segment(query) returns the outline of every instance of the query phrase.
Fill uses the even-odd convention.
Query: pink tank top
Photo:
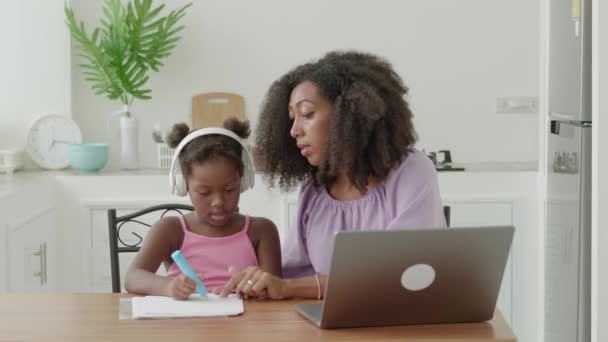
[[[209,237],[193,233],[188,228],[183,216],[178,216],[184,233],[183,243],[180,250],[192,267],[196,273],[205,275],[203,281],[208,290],[212,290],[225,284],[231,277],[228,268],[234,266],[242,270],[249,266],[258,266],[257,256],[247,233],[250,225],[250,217],[245,215],[245,224],[242,230],[235,234],[224,237]],[[176,264],[172,264],[167,272],[167,276],[173,278],[178,276],[181,272]]]

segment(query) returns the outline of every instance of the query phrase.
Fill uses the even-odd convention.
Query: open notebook
[[[169,297],[157,296],[132,297],[132,314],[134,319],[163,318],[196,317],[235,316],[244,312],[244,305],[242,299],[233,294],[224,299],[216,295],[210,294],[207,300],[196,294],[192,294],[188,300],[182,301],[175,300]]]

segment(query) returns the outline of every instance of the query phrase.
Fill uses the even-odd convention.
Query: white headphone
[[[254,187],[254,174],[253,165],[250,154],[247,147],[239,136],[233,132],[227,129],[214,127],[209,127],[194,131],[187,135],[179,144],[175,150],[172,160],[171,166],[169,170],[169,178],[171,193],[182,197],[187,195],[187,183],[183,176],[179,161],[179,156],[181,151],[188,143],[197,138],[206,135],[214,135],[214,134],[227,136],[235,140],[241,144],[242,148],[242,161],[244,165],[243,173],[240,184],[240,191],[243,192]]]

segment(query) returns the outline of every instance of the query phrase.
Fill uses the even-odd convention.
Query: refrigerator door
[[[591,0],[550,0],[549,5],[550,38],[549,55],[549,109],[552,118],[560,120],[579,121],[591,121],[591,9]]]
[[[590,342],[590,239],[591,227],[590,220],[591,190],[590,185],[591,171],[591,129],[552,120],[548,146],[549,157],[546,207],[547,227],[545,239],[545,342],[561,342]]]

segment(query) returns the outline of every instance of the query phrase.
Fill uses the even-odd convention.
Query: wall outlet
[[[496,113],[504,114],[513,113],[532,113],[534,114],[538,112],[538,97],[497,97],[496,100]]]

